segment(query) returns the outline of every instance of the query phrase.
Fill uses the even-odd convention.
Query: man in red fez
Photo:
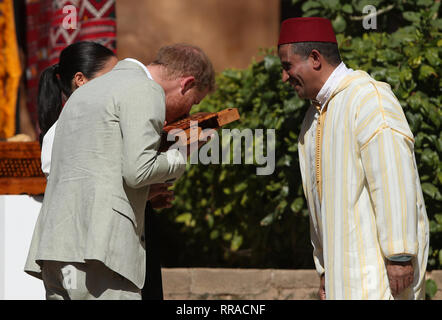
[[[283,21],[279,37],[278,50],[283,69],[282,78],[284,82],[288,81],[301,98],[310,99],[312,103],[305,116],[301,129],[298,146],[303,187],[310,213],[311,238],[315,266],[320,278],[319,295],[321,299],[423,299],[425,295],[425,275],[429,242],[428,221],[414,154],[414,138],[401,107],[388,84],[377,81],[363,71],[349,69],[341,60],[335,35],[330,21],[323,18],[293,18]]]

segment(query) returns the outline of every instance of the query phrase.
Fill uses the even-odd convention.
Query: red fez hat
[[[330,42],[337,43],[335,35],[330,20],[319,17],[303,17],[299,18],[291,18],[283,21],[281,27],[280,35],[278,45],[299,42]]]

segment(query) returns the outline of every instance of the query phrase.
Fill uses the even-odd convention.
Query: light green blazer
[[[178,178],[184,171],[185,164],[169,166],[166,153],[159,153],[160,136],[165,119],[165,95],[163,89],[148,77],[141,67],[131,61],[120,61],[112,71],[85,84],[73,93],[64,107],[58,121],[53,145],[51,169],[40,214],[34,232],[25,268],[26,272],[41,279],[41,260],[55,260],[67,262],[84,262],[89,259],[100,260],[108,267],[131,281],[139,288],[143,288],[145,275],[144,213],[150,184],[159,183]]]

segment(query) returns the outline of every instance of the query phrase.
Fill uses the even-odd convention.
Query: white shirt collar
[[[320,104],[322,111],[322,109],[331,96],[331,95],[337,86],[344,77],[354,70],[347,68],[343,61],[335,69],[324,84],[319,92],[316,97],[316,101]]]
[[[131,58],[127,58],[123,60],[128,61],[130,61],[135,63],[142,67],[143,69],[147,75],[149,79],[153,80],[153,78],[151,74],[145,65],[143,64],[139,61],[135,59]]]

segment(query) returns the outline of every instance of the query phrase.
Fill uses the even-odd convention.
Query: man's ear
[[[188,76],[186,77],[182,77],[180,82],[181,90],[181,94],[183,95],[189,90],[194,87],[195,83],[195,78],[192,76]]]
[[[88,80],[82,72],[78,72],[74,75],[73,79],[73,83],[76,88],[77,88],[85,84]]]
[[[322,62],[321,64],[322,58],[322,57],[319,51],[315,49],[314,48],[311,52],[309,57],[312,59],[312,63],[313,67],[315,70],[319,70],[321,68]]]

